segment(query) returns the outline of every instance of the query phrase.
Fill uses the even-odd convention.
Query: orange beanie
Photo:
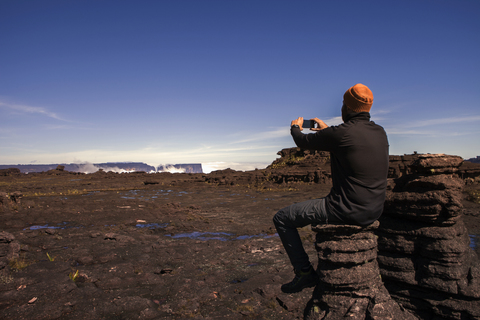
[[[347,90],[344,95],[344,103],[348,108],[354,112],[369,112],[371,108],[373,101],[373,94],[371,90],[366,86],[362,84],[356,84]]]

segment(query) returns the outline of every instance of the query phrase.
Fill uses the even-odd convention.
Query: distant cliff
[[[477,158],[472,158],[464,160],[466,161],[474,163],[480,163],[480,156],[475,157]]]
[[[149,173],[149,172],[162,171],[169,171],[168,169],[179,172],[183,170],[187,173],[203,173],[201,164],[176,164],[156,167],[140,162],[108,162],[106,163],[97,163],[93,164],[89,163],[79,164],[29,164],[5,165],[0,165],[0,170],[5,169],[15,168],[19,169],[21,173],[25,173],[44,172],[55,169],[59,166],[63,166],[65,171],[92,173],[101,169],[105,171],[125,172],[142,171]]]

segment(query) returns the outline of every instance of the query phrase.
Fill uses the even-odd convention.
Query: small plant
[[[4,284],[8,284],[14,281],[13,277],[11,275],[1,274],[0,277],[0,283]]]
[[[480,203],[480,191],[478,190],[469,190],[465,193],[467,193],[467,200],[477,203]]]
[[[9,265],[12,270],[17,271],[21,270],[25,268],[30,264],[23,258],[17,257],[19,258],[14,258],[9,261]]]
[[[277,302],[275,300],[271,299],[270,299],[267,304],[267,308],[274,309],[276,309],[277,305]]]
[[[254,307],[250,305],[241,305],[236,308],[238,312],[249,312],[249,313],[254,311]]]
[[[322,311],[320,307],[316,306],[314,306],[313,311],[315,314],[320,314]]]
[[[49,261],[53,262],[55,260],[56,256],[55,257],[51,257],[48,252],[46,254],[48,258]]]
[[[79,274],[79,270],[75,270],[77,271],[75,273],[71,272],[69,275],[69,278],[73,281],[75,282],[78,278]]]

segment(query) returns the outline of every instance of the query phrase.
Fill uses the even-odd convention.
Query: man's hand
[[[292,119],[291,126],[296,125],[298,125],[301,131],[302,129],[303,131],[303,119],[304,121],[303,117],[300,117],[294,120],[293,121]]]
[[[328,126],[327,124],[326,124],[321,120],[317,118],[314,118],[310,120],[313,120],[317,125],[317,127],[315,128],[311,128],[312,131],[318,131],[322,130],[329,127]]]

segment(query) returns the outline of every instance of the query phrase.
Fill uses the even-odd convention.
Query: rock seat
[[[363,227],[353,225],[333,224],[312,226],[312,230],[316,232],[316,248],[319,261],[317,271],[319,275],[320,282],[315,289],[312,297],[305,310],[306,319],[403,319],[417,319],[392,299],[382,282],[377,260],[377,238],[374,232],[379,227],[379,222],[377,221],[370,225]]]

